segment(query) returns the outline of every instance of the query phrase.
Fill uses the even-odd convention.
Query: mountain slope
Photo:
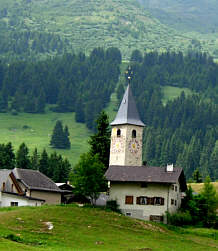
[[[218,2],[215,0],[197,0],[199,1],[191,0],[137,0],[157,18],[163,23],[172,27],[182,29],[188,31],[197,31],[206,33],[217,32],[218,30],[218,21],[217,16]]]
[[[0,50],[6,57],[12,53],[20,55],[31,56],[45,54],[62,53],[69,50],[82,51],[88,52],[92,49],[99,46],[104,47],[110,47],[112,46],[120,48],[125,58],[129,56],[132,50],[137,48],[141,50],[151,49],[164,50],[170,49],[179,50],[186,50],[192,39],[183,35],[161,23],[142,8],[142,6],[135,1],[125,0],[98,0],[94,1],[90,0],[43,0],[18,0],[12,1],[4,0],[0,0],[0,27],[2,27],[2,39],[0,43]],[[14,51],[21,38],[20,47]],[[5,41],[9,41],[8,45]]]

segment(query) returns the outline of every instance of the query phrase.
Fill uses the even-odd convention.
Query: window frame
[[[134,203],[134,197],[131,195],[126,195],[125,198],[125,204],[128,205],[133,205]]]

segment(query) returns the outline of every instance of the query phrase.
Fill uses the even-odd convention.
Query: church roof
[[[109,166],[109,167],[105,174],[106,179],[110,181],[121,182],[138,182],[159,183],[164,183],[171,184],[175,183],[180,182],[181,187],[182,191],[186,191],[186,183],[184,174],[183,169],[178,167],[174,167],[172,172],[166,171],[166,168],[160,167],[135,166]]]
[[[131,89],[129,85],[128,86],[124,95],[121,103],[117,114],[115,120],[110,124],[113,125],[131,124],[134,125],[142,126],[144,127],[145,125],[141,120],[139,116],[139,114],[136,105]]]

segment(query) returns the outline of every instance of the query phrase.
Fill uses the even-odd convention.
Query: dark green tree
[[[30,156],[31,169],[38,170],[39,170],[39,156],[37,148],[35,148],[31,157]]]
[[[89,143],[91,147],[90,152],[93,155],[98,154],[99,160],[103,163],[104,167],[104,169],[105,171],[108,167],[109,163],[110,143],[110,136],[109,121],[108,116],[103,110],[99,115],[96,121],[97,125],[97,131],[95,135],[90,136],[90,140],[87,142]]]
[[[63,126],[61,121],[58,120],[55,125],[51,138],[50,145],[55,148],[64,149],[69,149],[70,147],[69,134],[67,126],[63,131]]]
[[[103,172],[104,167],[103,162],[99,161],[99,157],[97,155],[93,155],[89,153],[88,153],[81,155],[79,162],[75,167],[71,173],[71,181],[75,188],[75,194],[81,195],[85,196],[90,197],[92,205],[93,204],[94,204],[100,193],[103,186],[105,186],[104,171]]]
[[[193,176],[193,180],[197,183],[201,183],[202,181],[202,176],[198,168],[193,172],[192,178]]]
[[[17,149],[16,158],[16,167],[18,168],[27,169],[31,169],[31,164],[29,154],[29,150],[27,146],[26,147],[25,143],[22,143],[19,147],[18,151]]]
[[[46,175],[47,176],[49,176],[50,172],[49,167],[49,158],[47,153],[45,149],[44,149],[40,157],[39,162],[39,171]]]
[[[13,151],[12,144],[10,142],[5,145],[6,144],[0,144],[0,169],[13,169],[15,166],[15,155]]]
[[[205,180],[203,189],[200,195],[203,196],[205,204],[203,205],[202,205],[204,209],[203,217],[204,225],[207,226],[212,226],[215,224],[216,218],[216,210],[218,206],[218,196],[214,187],[210,182],[211,182],[209,175]]]

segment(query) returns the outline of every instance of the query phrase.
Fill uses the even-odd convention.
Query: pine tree
[[[65,143],[65,147],[66,149],[70,149],[71,145],[69,137],[69,134],[70,136],[69,131],[67,125],[66,125],[64,129]]]
[[[90,153],[93,155],[98,154],[99,158],[99,159],[104,165],[106,170],[108,168],[109,162],[110,142],[110,135],[109,122],[107,114],[103,111],[99,114],[99,115],[96,121],[97,123],[97,133],[91,136],[89,141],[88,142],[91,146]]]
[[[33,152],[33,154],[30,159],[31,165],[31,169],[38,170],[39,170],[39,156],[37,148],[35,148]]]
[[[50,145],[54,147],[54,148],[65,149],[69,149],[70,147],[69,135],[68,129],[67,125],[63,131],[63,126],[61,121],[58,120],[56,123],[55,127],[54,127],[50,143]]]
[[[15,155],[13,151],[12,144],[10,142],[5,145],[6,144],[0,144],[0,169],[13,169],[15,166]]]
[[[25,143],[22,143],[19,148],[16,154],[16,167],[18,168],[27,169],[31,169],[31,165],[29,155],[29,150],[27,146],[26,147]]]
[[[48,155],[45,149],[44,149],[40,157],[39,162],[39,171],[46,175],[47,176],[49,176],[50,171],[49,168],[49,160]]]

